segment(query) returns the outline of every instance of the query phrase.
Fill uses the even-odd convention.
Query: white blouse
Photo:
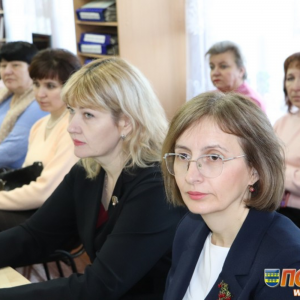
[[[199,258],[194,270],[190,283],[183,300],[203,300],[208,294],[215,283],[223,267],[226,258],[230,248],[227,248],[214,245],[211,242],[211,232],[207,238],[205,242]]]

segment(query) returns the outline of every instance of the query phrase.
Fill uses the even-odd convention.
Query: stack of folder
[[[80,8],[76,10],[76,15],[77,13],[78,20],[85,21],[106,22],[112,22],[117,20],[116,8],[115,4],[115,0],[98,0],[87,3]]]
[[[79,44],[78,42],[79,51],[83,53],[87,53],[103,55],[118,55],[118,40],[116,35],[107,34],[93,33],[82,33],[81,38]]]

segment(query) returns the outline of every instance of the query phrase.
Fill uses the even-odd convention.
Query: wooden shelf
[[[98,26],[102,27],[104,26],[113,27],[117,27],[118,25],[118,23],[116,22],[98,22],[84,21],[76,20],[75,23],[81,25],[87,25]]]
[[[100,55],[88,53],[78,53],[78,57],[79,56],[86,58],[106,58],[115,57],[117,56],[105,55]]]
[[[117,22],[105,22],[83,21],[78,20],[76,10],[92,0],[73,0],[74,8],[74,18],[77,44],[81,38],[82,33],[97,33],[117,35],[118,39],[119,57],[123,58],[135,66],[146,76],[165,109],[168,118],[171,119],[175,113],[186,100],[186,40],[185,17],[185,0],[116,0]],[[86,58],[106,58],[112,56],[84,53],[80,53],[78,50],[77,54],[83,64]]]

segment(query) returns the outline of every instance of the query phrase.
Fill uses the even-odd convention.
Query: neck
[[[242,204],[237,207],[232,207],[232,209],[227,209],[226,211],[218,212],[211,214],[202,216],[205,222],[212,232],[212,243],[219,246],[224,247],[231,247],[232,244],[235,238],[243,224],[250,210],[243,205],[245,204]]]
[[[48,131],[53,129],[65,115],[67,112],[67,111],[65,108],[64,110],[59,113],[61,114],[54,113],[56,114],[52,113],[51,113],[50,117],[46,126],[46,128]]]
[[[53,112],[51,112],[50,119],[53,121],[55,121],[61,117],[62,117],[63,114],[64,116],[67,111],[66,107],[62,107],[60,110]]]
[[[30,83],[25,87],[24,87],[11,91],[16,97],[20,97],[25,93],[32,88],[32,81],[30,81]]]
[[[109,182],[113,183],[115,186],[115,184],[123,169],[125,160],[121,158],[120,159],[116,158],[117,159],[113,160],[113,163],[107,164],[102,164],[101,166],[105,171]],[[121,154],[120,156],[122,156]]]
[[[11,106],[12,106],[17,103],[18,103],[21,98],[28,92],[29,92],[30,89],[31,91],[31,87],[26,90],[23,90],[22,93],[16,93],[14,92],[12,97]]]

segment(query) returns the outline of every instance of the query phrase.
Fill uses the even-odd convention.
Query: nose
[[[10,64],[7,64],[4,69],[4,74],[11,74],[12,72],[12,68]]]
[[[70,134],[81,133],[80,119],[78,115],[74,113],[71,113],[69,119],[69,124],[67,130]]]
[[[39,98],[37,99],[45,97],[46,93],[45,94],[45,89],[42,87],[35,87],[34,90],[36,98]]]
[[[204,178],[202,174],[199,171],[197,166],[197,162],[193,160],[189,162],[188,169],[187,168],[185,179],[187,183],[191,184],[200,183],[198,182],[203,182]]]
[[[219,75],[220,73],[220,69],[216,66],[212,69],[211,68],[211,73],[212,77],[214,75]]]

